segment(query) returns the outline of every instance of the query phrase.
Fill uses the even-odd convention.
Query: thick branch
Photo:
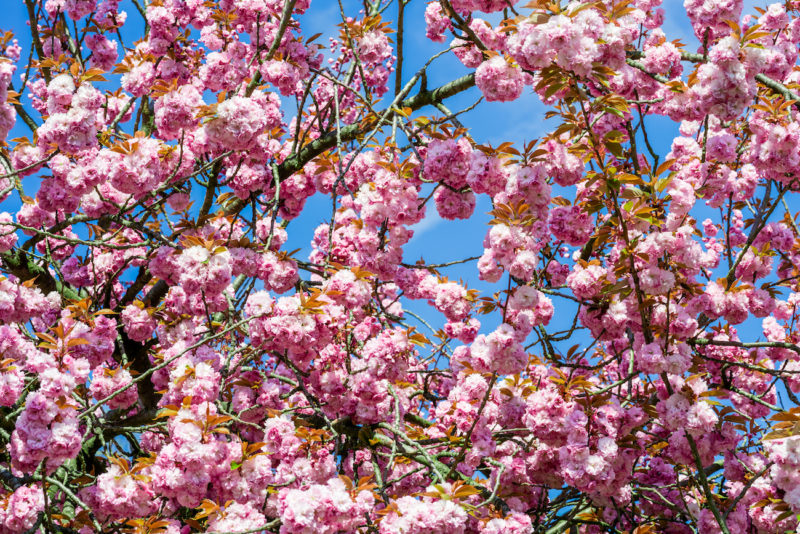
[[[331,131],[308,144],[295,154],[291,155],[278,166],[278,179],[282,182],[301,169],[310,161],[336,145],[338,133],[342,142],[352,141],[364,133],[371,126],[365,126],[361,122],[343,127],[338,131]],[[400,102],[398,108],[410,108],[415,111],[423,107],[445,99],[473,87],[475,83],[474,74],[471,73],[430,91],[424,90]],[[236,213],[245,207],[246,201],[238,199],[229,204],[226,210],[228,214]],[[386,112],[381,112],[377,114],[381,116]]]

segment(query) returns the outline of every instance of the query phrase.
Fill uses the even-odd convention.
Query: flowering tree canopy
[[[797,529],[800,500],[800,238],[795,212],[800,208],[800,3],[791,0],[747,13],[740,0],[684,0],[685,11],[665,14],[658,0],[532,0],[363,0],[149,0],[13,0],[30,20],[0,37],[0,504],[0,532],[120,533],[269,532],[288,534],[781,533]],[[525,114],[524,99],[541,100],[543,134],[534,141],[510,137],[493,147],[470,116],[489,105],[507,115]],[[452,222],[462,254],[434,264],[408,256],[409,242],[433,216]],[[664,21],[687,14],[694,34],[689,46],[663,31]],[[327,14],[330,36],[307,34],[315,7]],[[439,65],[462,63],[452,77]]]

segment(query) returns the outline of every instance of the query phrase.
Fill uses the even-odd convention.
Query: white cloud
[[[444,221],[439,215],[435,207],[431,206],[427,211],[424,219],[418,223],[410,227],[414,231],[414,235],[410,241],[413,241],[423,234],[431,230]]]

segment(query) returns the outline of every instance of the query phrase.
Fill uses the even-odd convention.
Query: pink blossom
[[[440,499],[423,501],[410,496],[406,496],[396,500],[397,508],[383,519],[380,525],[380,534],[421,534],[425,533],[438,534],[459,534],[464,533],[468,514],[462,507],[452,501]]]
[[[314,484],[301,489],[284,489],[279,492],[278,507],[282,524],[281,534],[313,532],[324,534],[333,534],[341,530],[354,530],[364,522],[363,515],[369,511],[374,502],[372,494],[368,492],[361,492],[352,497],[341,479],[335,478],[324,484]]]
[[[481,64],[477,69],[475,75],[476,84],[483,94],[487,101],[495,101],[506,102],[515,100],[520,97],[524,85],[523,74],[519,68],[511,65],[501,56],[495,56]]]

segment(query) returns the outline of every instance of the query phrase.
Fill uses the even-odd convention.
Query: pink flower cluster
[[[466,510],[461,506],[449,500],[428,498],[423,500],[408,496],[395,500],[396,508],[380,522],[380,534],[421,534],[425,533],[438,534],[464,534],[468,516]]]
[[[301,488],[281,490],[278,497],[278,506],[281,522],[281,534],[306,533],[334,534],[343,530],[354,531],[363,524],[365,515],[371,511],[374,504],[373,495],[367,491],[362,491],[353,496],[341,479],[334,478],[323,484],[312,484]]]

